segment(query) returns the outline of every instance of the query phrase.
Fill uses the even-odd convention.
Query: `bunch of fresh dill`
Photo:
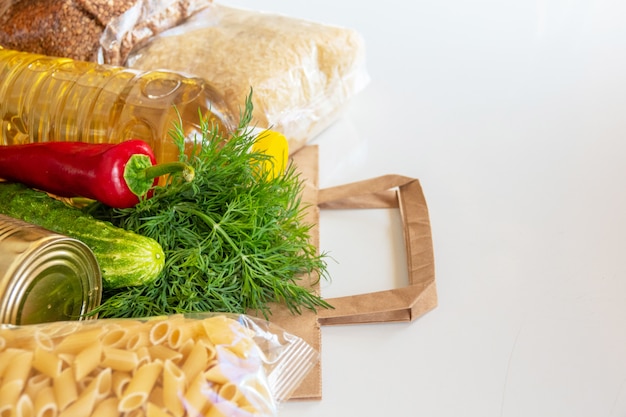
[[[192,152],[185,154],[185,135],[179,123],[170,134],[180,150],[180,159],[195,168],[195,178],[190,183],[174,175],[166,185],[156,187],[152,198],[142,201],[132,209],[110,209],[100,206],[90,209],[93,215],[108,220],[121,227],[155,239],[162,245],[166,256],[165,269],[153,284],[127,288],[103,294],[103,302],[96,311],[100,317],[142,317],[168,314],[205,311],[243,313],[254,311],[270,316],[270,303],[283,303],[294,315],[304,308],[313,310],[332,307],[308,287],[301,285],[303,279],[327,277],[325,258],[310,241],[311,225],[304,222],[305,206],[301,199],[303,182],[292,163],[288,165],[283,175],[274,176],[263,166],[269,156],[251,149],[257,137],[249,126],[252,115],[252,104],[249,96],[237,130],[226,138],[206,119],[200,116],[200,137],[195,138],[198,144]]]

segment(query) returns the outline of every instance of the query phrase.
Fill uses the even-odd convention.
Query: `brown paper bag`
[[[306,210],[303,221],[312,226],[310,232],[311,243],[319,249],[319,209],[317,205],[318,191],[318,146],[306,146],[293,154],[291,158],[297,169],[303,182],[302,203]],[[300,315],[293,315],[284,305],[277,304],[270,307],[272,313],[270,320],[288,332],[300,337],[319,352],[321,352],[321,331],[317,313],[304,309]],[[318,362],[290,397],[291,400],[316,400],[321,398],[322,393],[321,362]],[[300,284],[309,287],[319,294],[319,278],[316,274]]]
[[[305,221],[313,226],[310,232],[313,244],[319,248],[319,223],[320,209],[387,208],[396,208],[400,209],[406,243],[409,278],[409,286],[379,292],[329,299],[329,303],[335,307],[331,310],[305,311],[300,315],[295,316],[279,304],[272,308],[272,320],[288,331],[299,336],[321,353],[321,325],[329,325],[405,321],[413,320],[437,306],[437,296],[435,287],[433,250],[427,206],[418,180],[396,175],[390,175],[330,188],[318,190],[318,146],[306,146],[292,155],[293,161],[297,166],[304,184],[302,202],[308,207]],[[322,398],[322,364],[318,363],[291,396],[291,400],[315,400]],[[319,292],[318,276],[314,276],[302,285],[308,285],[315,291]]]
[[[319,311],[319,322],[323,325],[350,324],[380,322],[412,321],[437,306],[437,301],[432,240],[428,211],[419,180],[398,175],[386,175],[366,180],[321,190],[318,194],[318,206],[323,209],[356,209],[379,208],[398,208],[401,215],[406,248],[409,277],[409,286],[364,294],[335,298],[327,300],[335,309]]]

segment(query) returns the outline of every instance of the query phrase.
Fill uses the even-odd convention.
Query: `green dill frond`
[[[180,150],[180,159],[190,164],[195,170],[195,180],[187,182],[173,175],[166,185],[156,187],[152,198],[142,201],[135,208],[118,210],[99,208],[94,214],[112,221],[117,225],[155,239],[161,244],[166,255],[165,269],[155,283],[104,294],[103,302],[98,310],[100,317],[136,317],[202,311],[245,313],[253,310],[269,316],[271,303],[283,303],[295,315],[305,309],[331,308],[327,302],[302,284],[303,280],[327,278],[325,258],[310,241],[311,226],[303,221],[306,208],[301,201],[303,182],[294,166],[290,164],[282,176],[259,176],[259,165],[268,156],[251,151],[256,137],[249,125],[252,119],[251,95],[246,101],[238,128],[227,138],[223,137],[207,118],[200,116],[200,137],[195,138],[198,145],[186,155],[184,131],[180,123],[171,130],[171,138]]]

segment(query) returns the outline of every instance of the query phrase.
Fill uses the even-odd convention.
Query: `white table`
[[[323,329],[323,400],[282,405],[281,417],[339,416],[523,416],[614,417],[626,415],[626,73],[626,2],[603,0],[467,1],[347,0],[226,0],[222,3],[279,13],[355,28],[366,38],[371,84],[353,100],[345,116],[314,141],[320,146],[321,186],[331,186],[393,172],[420,179],[429,206],[435,251],[439,307],[412,323],[329,327]],[[333,281],[322,286],[325,297],[390,288],[406,281],[400,250],[399,220],[388,211],[352,213],[322,212],[320,245],[338,261],[329,265]]]

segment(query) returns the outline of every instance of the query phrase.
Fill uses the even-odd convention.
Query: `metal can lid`
[[[81,241],[63,236],[53,235],[38,241],[36,247],[29,250],[26,257],[16,267],[11,274],[10,283],[5,290],[4,300],[0,300],[0,322],[21,325],[67,320],[76,320],[90,318],[89,313],[100,304],[102,293],[102,284],[100,270],[93,252]]]

